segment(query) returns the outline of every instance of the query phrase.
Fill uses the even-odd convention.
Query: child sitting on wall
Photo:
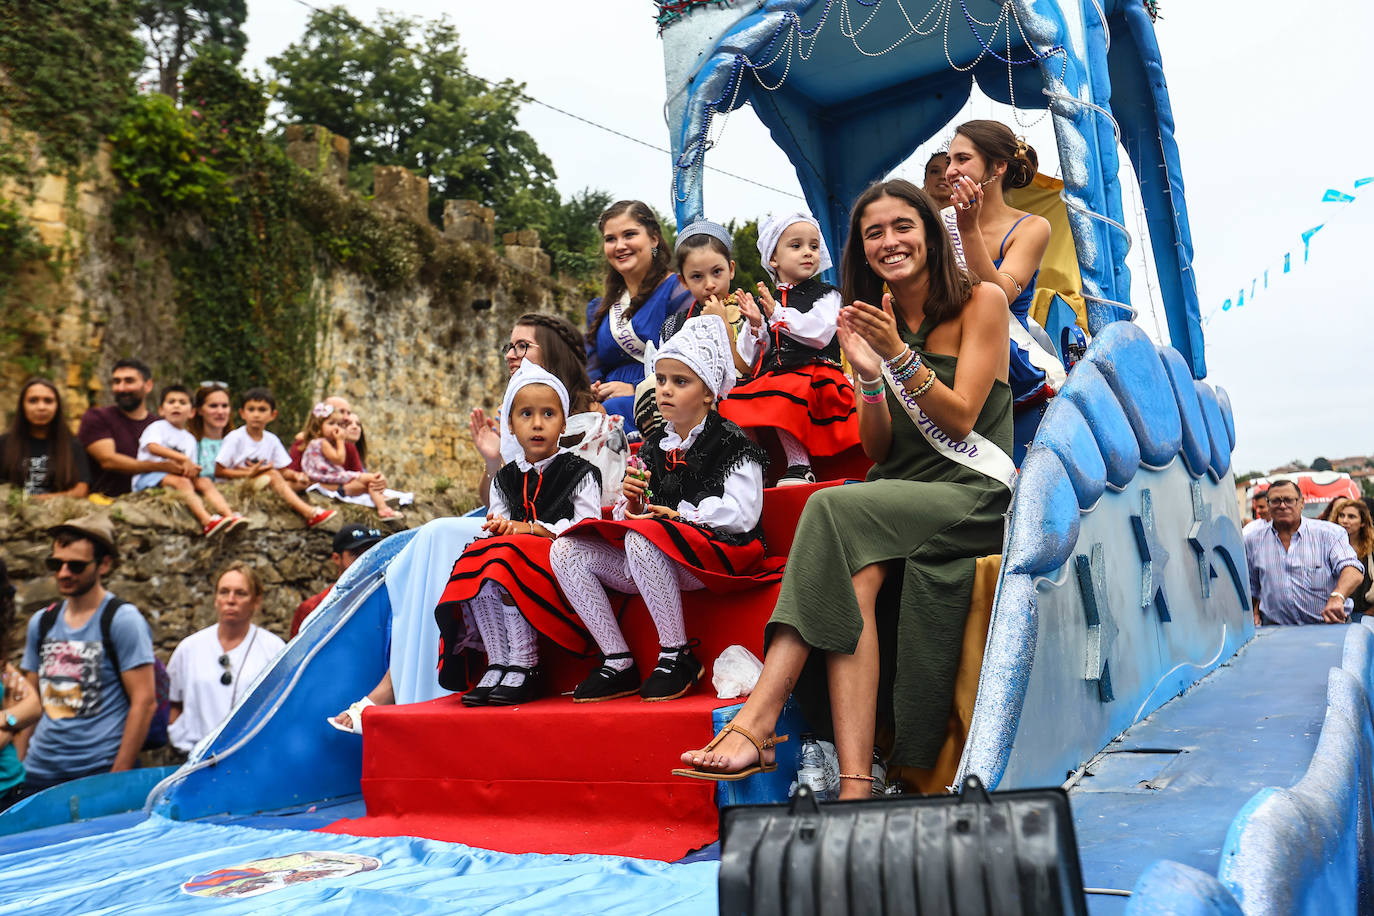
[[[385,478],[379,473],[348,470],[344,465],[347,458],[345,431],[346,420],[334,406],[324,402],[317,402],[313,408],[300,438],[308,443],[301,456],[302,471],[312,482],[336,489],[341,496],[354,496],[366,493],[382,519],[397,519],[401,514],[387,505],[385,494]]]
[[[228,432],[224,437],[215,464],[215,476],[228,479],[243,478],[261,478],[288,506],[305,520],[308,526],[313,527],[331,518],[337,513],[333,510],[313,507],[298,495],[293,485],[306,486],[310,480],[303,473],[289,470],[290,458],[280,439],[266,427],[278,417],[275,397],[269,389],[259,387],[248,390],[243,396],[239,412],[244,425]]]
[[[175,489],[182,494],[191,512],[202,525],[204,535],[222,534],[245,523],[245,519],[230,509],[211,478],[200,476],[201,468],[196,462],[198,443],[186,426],[192,415],[192,399],[189,388],[175,383],[162,391],[159,412],[160,419],[149,425],[139,437],[138,461],[168,460],[180,463],[180,473],[158,471],[142,472],[132,478],[132,490],[137,492],[159,486]],[[216,511],[213,515],[206,507],[206,503]]]

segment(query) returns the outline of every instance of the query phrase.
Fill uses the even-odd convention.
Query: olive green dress
[[[919,432],[889,388],[886,399],[892,418],[892,443],[886,459],[871,470],[867,482],[822,489],[811,496],[800,519],[766,640],[771,640],[779,623],[793,626],[808,645],[825,652],[853,653],[863,626],[850,576],[872,563],[893,563],[876,607],[881,659],[878,719],[879,733],[893,733],[892,764],[930,768],[935,762],[945,736],[977,557],[1001,552],[1009,492],[1003,484],[939,454]],[[832,734],[824,654],[813,652],[793,693],[818,734]],[[1006,382],[996,380],[973,429],[1010,454],[1012,444],[1012,394]],[[946,386],[953,386],[957,357],[926,352],[923,346],[932,324],[928,318],[914,335],[898,318],[898,331]]]

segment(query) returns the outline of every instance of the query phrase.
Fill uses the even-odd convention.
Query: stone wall
[[[337,575],[330,558],[333,534],[348,520],[376,524],[375,512],[361,507],[331,502],[341,515],[317,529],[309,529],[271,495],[240,484],[225,485],[226,500],[249,518],[249,524],[219,538],[207,540],[180,499],[170,491],[156,490],[119,498],[110,509],[121,557],[105,586],[138,606],[152,624],[158,655],[165,661],[182,638],[215,622],[212,579],[219,568],[235,559],[250,562],[264,580],[266,591],[263,610],[255,621],[286,639],[295,609],[301,600],[324,589]],[[9,640],[11,660],[18,662],[23,646],[23,629],[32,614],[57,598],[53,579],[42,563],[52,548],[48,528],[94,509],[87,501],[66,500],[29,501],[10,487],[0,485],[0,551],[15,585],[20,614]],[[417,503],[404,509],[404,525],[415,527],[435,517],[463,514],[478,502],[472,489],[456,487],[417,494]]]
[[[526,311],[557,311],[580,323],[583,303],[573,288],[550,278],[548,261],[535,233],[521,233],[501,257],[494,249],[494,213],[470,201],[445,201],[443,231],[428,222],[428,183],[403,169],[377,168],[374,207],[421,224],[432,234],[434,256],[459,267],[420,273],[442,278],[400,291],[380,292],[365,278],[338,269],[319,276],[316,288],[325,317],[318,347],[318,394],[345,394],[363,418],[369,446],[369,464],[385,471],[400,489],[423,489],[441,483],[475,484],[482,472],[468,435],[468,416],[473,406],[498,407],[507,373],[497,346],[505,341],[515,318]],[[152,365],[160,383],[181,379],[182,350],[177,333],[175,288],[164,250],[139,238],[120,238],[121,257],[115,259],[109,213],[118,190],[103,151],[77,186],[53,174],[39,178],[34,193],[14,185],[0,186],[0,195],[14,201],[62,263],[60,272],[35,264],[26,283],[40,337],[46,342],[72,425],[88,405],[110,403],[105,389],[111,364],[120,357],[134,354]],[[339,188],[347,174],[348,142],[319,127],[294,127],[287,130],[288,156],[332,187]],[[0,423],[7,423],[27,368],[15,353],[5,353],[0,368]],[[278,426],[276,430],[287,442],[295,431]],[[42,175],[42,162],[34,156],[32,173]]]

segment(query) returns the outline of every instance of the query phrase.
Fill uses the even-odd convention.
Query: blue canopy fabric
[[[102,914],[135,910],[149,914],[277,914],[287,912],[392,914],[500,913],[504,916],[551,913],[692,915],[716,911],[717,862],[678,864],[596,855],[511,855],[442,842],[401,837],[366,838],[306,831],[180,822],[153,815],[138,824],[117,831],[0,856],[0,914]],[[331,854],[336,861],[353,859],[369,870],[311,880],[279,870],[272,889],[253,896],[218,898],[193,895],[182,884],[197,880],[200,888],[250,879],[263,869],[245,866],[304,852]]]

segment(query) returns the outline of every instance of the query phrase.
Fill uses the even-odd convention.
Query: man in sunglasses
[[[1336,524],[1302,517],[1303,497],[1297,482],[1280,478],[1267,488],[1269,519],[1247,526],[1244,537],[1256,625],[1281,624],[1346,623],[1351,605],[1349,598],[1363,581],[1363,567],[1350,544],[1346,530]]]
[[[52,528],[53,546],[46,565],[52,570],[61,601],[53,608],[35,613],[29,623],[21,670],[40,700],[44,711],[27,746],[25,792],[31,793],[75,778],[133,768],[146,739],[156,706],[153,651],[150,628],[136,606],[119,600],[102,586],[102,578],[110,572],[117,557],[111,522],[102,515],[89,515]]]

